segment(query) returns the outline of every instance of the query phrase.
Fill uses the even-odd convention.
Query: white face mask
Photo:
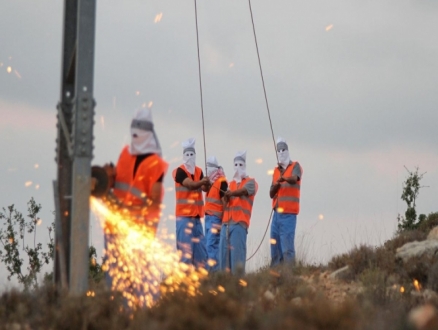
[[[284,169],[288,166],[291,160],[289,155],[289,151],[286,149],[279,149],[281,150],[277,151],[279,165]]]
[[[246,177],[246,163],[240,160],[236,160],[235,162],[234,160],[234,170],[235,172],[233,178],[237,183],[240,183],[242,179]]]
[[[186,151],[183,155],[184,164],[188,172],[193,175],[195,171],[196,161],[196,155],[194,151]]]
[[[142,154],[153,153],[161,155],[161,149],[153,131],[146,131],[139,129],[135,128],[131,128],[131,136],[130,153],[133,155],[138,155]]]
[[[219,169],[219,167],[207,166],[207,176],[210,177]]]

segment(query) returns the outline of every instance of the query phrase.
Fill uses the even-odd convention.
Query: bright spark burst
[[[219,285],[217,288],[218,291],[224,293],[225,292],[225,288],[223,286]]]
[[[321,213],[318,217],[319,220],[323,220],[324,219],[324,215],[322,214]]]
[[[105,232],[112,237],[107,243],[106,250],[106,260],[103,266],[103,271],[108,271],[113,280],[112,289],[121,292],[128,302],[128,306],[135,308],[145,306],[149,307],[155,304],[157,295],[164,295],[169,292],[182,291],[191,297],[198,294],[201,279],[205,278],[208,274],[206,270],[202,268],[195,269],[193,266],[180,262],[181,253],[174,251],[173,247],[164,242],[160,238],[154,237],[154,233],[144,224],[140,224],[127,216],[125,210],[119,211],[109,204],[92,197],[91,202],[92,209],[100,220]]]
[[[162,15],[164,14],[160,13],[156,15],[155,18],[154,23],[157,23],[161,21],[162,17]]]
[[[270,238],[270,243],[271,245],[275,245],[277,243],[276,240],[277,239],[272,238],[271,240]]]
[[[241,279],[239,281],[239,285],[244,286],[242,287],[246,287],[247,286],[247,282],[245,280]]]
[[[273,175],[274,171],[275,170],[268,170],[267,173],[269,175]]]
[[[330,31],[333,27],[333,24],[328,25],[325,29],[326,31]]]
[[[12,69],[9,65],[6,70],[9,75],[12,71]]]
[[[254,161],[258,164],[262,164],[263,163],[263,159],[261,158],[259,158]]]
[[[25,182],[25,187],[30,187],[32,185],[32,181],[29,181]]]
[[[399,291],[401,292],[399,293],[404,293],[405,291],[404,287],[402,286],[401,286]]]

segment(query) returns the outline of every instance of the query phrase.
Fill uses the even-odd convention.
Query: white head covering
[[[209,178],[211,182],[213,182],[217,180],[217,179],[225,176],[223,169],[219,164],[217,159],[215,156],[211,156],[207,158],[207,165],[206,163],[207,169],[207,175]]]
[[[235,154],[234,161],[234,168],[235,172],[233,178],[237,183],[240,183],[242,179],[246,177],[247,176],[246,171],[246,151],[239,151]]]
[[[183,155],[184,165],[189,173],[193,175],[195,171],[196,163],[195,138],[189,138],[189,139],[183,142],[182,143],[183,151]]]
[[[291,161],[289,153],[288,146],[284,138],[278,137],[277,142],[277,153],[279,165],[284,169],[288,166]]]
[[[153,125],[151,109],[146,108],[142,108],[137,110],[131,123],[131,142],[130,146],[129,151],[132,155],[137,155],[151,153],[159,154],[161,157],[161,148],[157,137],[154,130],[154,125]]]

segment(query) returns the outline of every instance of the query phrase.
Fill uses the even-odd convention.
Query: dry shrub
[[[422,241],[426,239],[428,233],[418,230],[411,230],[407,231],[404,231],[399,233],[393,238],[389,240],[384,243],[383,247],[389,251],[395,254],[396,250],[407,243],[415,241]]]
[[[436,213],[430,213],[425,220],[420,223],[418,227],[418,230],[427,234],[428,234],[430,230],[437,226],[438,226],[438,212],[434,212]]]

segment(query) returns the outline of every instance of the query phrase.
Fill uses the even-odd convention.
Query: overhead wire
[[[279,163],[278,155],[276,151],[276,144],[275,140],[273,127],[269,105],[265,84],[260,55],[254,21],[253,13],[252,9],[251,0],[248,0],[250,14],[253,32],[257,55],[264,96],[270,127],[277,163]],[[202,86],[201,63],[200,57],[199,34],[198,21],[197,4],[197,0],[194,0],[196,31],[197,46],[198,66],[200,96],[201,110],[202,120],[203,140],[205,171],[207,171],[206,150],[206,145],[205,122],[204,118],[203,95]],[[250,260],[259,250],[263,242],[270,224],[272,218],[273,210],[271,212],[268,223],[263,236],[257,248],[254,252],[246,261]]]

